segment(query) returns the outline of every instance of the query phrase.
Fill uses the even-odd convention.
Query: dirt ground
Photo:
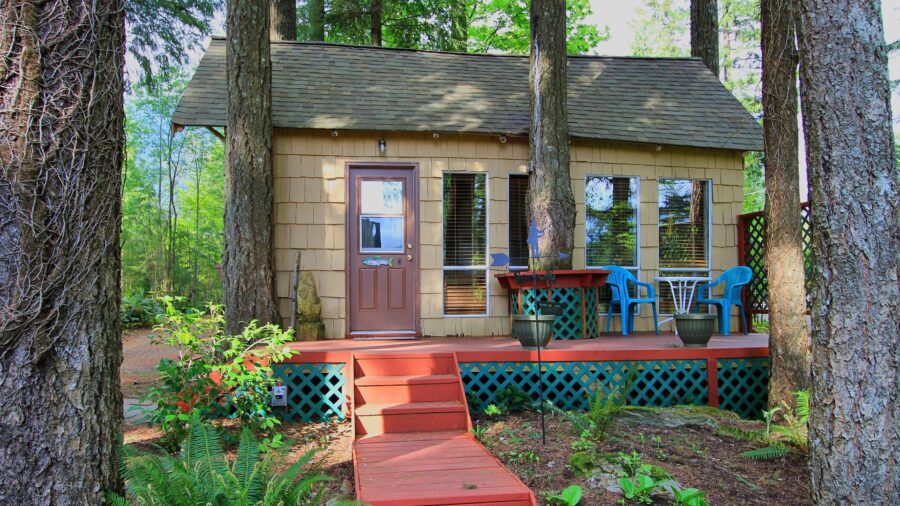
[[[723,425],[757,431],[763,427],[762,423],[745,421],[727,412],[707,409],[673,408],[641,411],[632,414],[627,411],[617,416],[607,440],[598,447],[599,452],[612,454],[638,452],[642,462],[658,466],[672,475],[682,488],[692,487],[704,490],[709,505],[776,505],[795,506],[811,504],[806,455],[795,450],[786,458],[767,461],[757,461],[739,457],[741,453],[760,446],[725,434],[716,428]],[[479,423],[487,427],[484,443],[541,498],[575,484],[582,485],[584,496],[580,505],[616,505],[623,495],[607,490],[607,483],[595,476],[587,478],[577,476],[568,465],[574,451],[570,445],[578,438],[570,422],[560,417],[547,414],[545,418],[547,440],[546,445],[541,444],[540,419],[538,412],[500,415],[495,419],[480,418]],[[673,504],[671,499],[659,496],[653,504]]]
[[[157,379],[156,367],[160,360],[164,358],[175,359],[178,353],[172,348],[164,346],[151,344],[149,336],[154,333],[151,329],[141,329],[126,329],[122,335],[123,349],[123,361],[120,372],[122,390],[124,398],[140,398]]]

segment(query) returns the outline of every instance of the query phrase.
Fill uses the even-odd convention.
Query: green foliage
[[[531,406],[531,398],[521,389],[514,385],[510,385],[497,392],[496,397],[497,407],[504,411],[512,413],[517,413],[523,411]]]
[[[762,448],[747,451],[740,453],[740,456],[746,458],[756,460],[772,460],[782,458],[789,454],[789,449],[785,446],[781,444],[772,444]]]
[[[488,416],[493,418],[502,414],[502,410],[495,404],[491,404],[484,410],[484,414]]]
[[[577,451],[570,456],[569,462],[569,466],[573,473],[577,476],[588,478],[588,477],[592,476],[593,472],[597,467],[597,457],[596,452],[589,450],[580,450],[582,451]]]
[[[580,436],[578,442],[579,448],[585,448],[603,441],[607,437],[610,424],[617,413],[624,409],[631,387],[633,378],[631,375],[622,386],[613,386],[607,391],[601,386],[597,388],[596,393],[589,401],[589,410],[585,413],[574,412],[561,410],[548,401],[547,408],[553,413],[562,417],[571,423]]]
[[[224,318],[220,306],[210,306],[207,315],[191,309],[186,312],[176,309],[170,296],[161,299],[167,309],[164,321],[155,328],[160,333],[152,340],[179,350],[176,360],[163,359],[158,366],[160,385],[150,389],[144,400],[154,402],[156,407],[151,413],[151,421],[161,427],[170,442],[180,441],[188,429],[188,412],[194,412],[203,420],[214,419],[222,415],[239,420],[242,426],[272,437],[279,421],[273,415],[269,406],[270,389],[276,384],[270,364],[281,361],[291,356],[292,352],[285,344],[292,339],[292,331],[284,332],[276,325],[259,326],[255,321],[248,324],[240,335],[230,336],[224,332]],[[266,438],[267,446],[279,446],[280,438]]]
[[[460,42],[453,38],[454,0],[381,1],[383,46],[434,50],[461,50]],[[462,19],[456,19],[465,29],[465,49],[470,52],[498,52],[527,54],[529,49],[529,2],[525,0],[466,0]],[[369,45],[371,41],[371,2],[356,0],[325,0],[325,37],[327,41],[354,44]],[[608,30],[602,30],[586,20],[591,14],[590,0],[570,0],[567,4],[567,24],[566,29],[567,49],[570,54],[585,54],[608,38]],[[298,13],[298,34],[301,39],[307,39],[309,30],[309,1],[300,1]]]
[[[467,11],[471,13],[468,31],[469,39],[468,48],[473,52],[499,51],[504,53],[525,54],[529,52],[530,39],[529,2],[525,0],[468,0]],[[585,54],[609,37],[608,29],[604,28],[602,32],[595,25],[585,22],[591,14],[591,6],[589,0],[571,0],[566,3],[566,30],[567,50],[569,54]]]
[[[564,506],[577,506],[581,500],[583,493],[583,491],[581,487],[577,485],[571,485],[559,493],[559,494],[547,496],[548,504]]]
[[[675,498],[674,506],[709,506],[705,498],[705,492],[695,488],[680,489],[677,485],[672,485],[671,490]]]
[[[205,37],[210,34],[214,14],[224,6],[223,0],[131,0],[125,3],[125,15],[128,32],[127,43],[128,54],[139,64],[144,84],[151,81],[157,71],[186,63],[190,51],[197,49]]]
[[[170,70],[154,77],[150,82],[138,84],[126,98],[126,161],[123,176],[121,251],[122,255],[122,289],[126,294],[178,294],[188,296],[192,304],[221,300],[221,286],[217,266],[221,260],[224,207],[224,145],[204,130],[193,128],[177,133],[172,132],[169,122],[187,81],[184,74]]]
[[[634,501],[644,504],[653,504],[652,494],[660,484],[652,478],[645,475],[639,474],[632,478],[619,478],[619,484],[623,492],[624,498],[619,500],[620,504],[625,504],[626,500]]]
[[[631,478],[640,475],[646,475],[659,481],[672,479],[672,476],[665,470],[655,465],[644,463],[639,455],[635,450],[628,454],[620,451],[616,455],[616,460],[621,467],[626,478]]]
[[[639,6],[637,11],[638,17],[631,26],[634,31],[634,38],[632,44],[632,54],[637,56],[676,57],[690,56],[689,42],[689,11],[682,3],[675,0],[644,0],[643,5]]]
[[[315,454],[315,450],[307,453],[280,475],[274,474],[278,464],[276,453],[270,453],[261,459],[260,444],[248,429],[242,430],[235,460],[230,462],[225,456],[218,431],[195,418],[191,419],[189,436],[185,439],[178,456],[145,452],[126,446],[121,450],[122,472],[126,485],[126,497],[110,493],[106,495],[112,504],[126,504],[130,501],[135,504],[181,506],[202,504],[217,505],[321,505],[323,491],[322,482],[332,478],[319,474],[303,476],[302,472]]]
[[[470,431],[477,440],[486,446],[488,446],[486,443],[487,428],[483,425],[476,423]]]
[[[141,294],[123,295],[120,307],[120,314],[123,327],[128,328],[150,326],[159,322],[159,318],[163,314],[162,307],[156,299]]]

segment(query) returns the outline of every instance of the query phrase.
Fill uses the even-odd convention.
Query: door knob
[[[407,259],[408,261],[412,261],[413,260],[413,256],[411,254],[407,254]]]

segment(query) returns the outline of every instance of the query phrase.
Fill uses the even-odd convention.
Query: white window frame
[[[711,179],[705,178],[664,177],[656,179],[658,184],[661,181],[700,181],[706,184],[705,204],[706,208],[705,224],[706,228],[706,268],[665,268],[660,265],[657,270],[660,277],[670,274],[675,275],[689,273],[705,273],[706,277],[711,277],[712,267],[712,205],[713,183]],[[661,307],[660,300],[662,296],[662,288],[670,289],[668,283],[661,285],[656,281],[658,307]],[[661,224],[657,213],[657,238],[659,235],[659,228]],[[659,208],[659,189],[657,186],[657,211]],[[659,312],[660,316],[673,316],[673,313],[665,313]],[[692,305],[695,304],[698,293],[695,291]],[[657,240],[657,255],[659,255],[659,251],[661,244]],[[698,286],[704,283],[697,283]]]
[[[485,171],[443,171],[441,175],[441,227],[442,289],[441,298],[442,314],[444,318],[482,318],[490,316],[490,269],[488,260],[490,249],[490,210],[491,206],[490,191],[490,174]],[[485,234],[486,241],[484,254],[485,264],[477,266],[446,266],[445,253],[444,234],[446,225],[443,218],[444,200],[444,186],[443,182],[446,175],[465,175],[467,174],[484,176],[485,180],[486,213]],[[447,271],[485,271],[485,312],[477,314],[447,314],[445,293],[443,292],[444,282],[444,274]]]

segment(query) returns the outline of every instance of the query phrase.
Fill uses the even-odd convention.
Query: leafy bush
[[[632,478],[619,478],[619,484],[623,492],[624,498],[619,500],[620,504],[625,504],[625,499],[645,504],[652,504],[653,500],[652,495],[655,490],[661,484],[652,478],[645,475],[639,474]]]
[[[163,313],[162,305],[154,298],[138,293],[129,295],[123,296],[121,301],[120,312],[122,323],[124,328],[130,328],[151,326],[157,323],[159,318]]]
[[[126,506],[130,501],[136,504],[164,504],[170,506],[191,506],[199,504],[222,505],[321,505],[323,489],[321,482],[332,479],[324,475],[301,476],[301,472],[314,455],[315,450],[307,453],[280,475],[274,474],[277,465],[275,453],[269,453],[261,460],[259,443],[248,429],[242,431],[235,461],[231,462],[225,457],[218,432],[195,417],[191,420],[189,437],[185,439],[178,456],[145,452],[128,447],[122,449],[122,468],[126,486],[126,497],[111,493],[107,494],[108,503],[119,506]]]
[[[705,492],[695,488],[688,488],[682,489],[675,485],[670,488],[675,498],[674,506],[709,506],[705,498]]]
[[[196,412],[204,420],[216,419],[222,416],[239,420],[242,426],[272,436],[273,430],[279,422],[272,414],[269,404],[271,387],[278,382],[272,375],[271,364],[282,361],[294,354],[286,345],[292,338],[292,331],[284,332],[276,325],[271,324],[260,326],[254,321],[249,323],[240,335],[230,336],[225,333],[224,318],[221,306],[210,305],[207,314],[191,310],[184,312],[175,308],[172,298],[162,298],[166,312],[162,323],[155,328],[161,332],[152,340],[178,349],[178,358],[174,360],[163,359],[157,367],[161,384],[150,389],[144,400],[155,403],[157,407],[151,412],[151,421],[162,428],[170,442],[179,442],[188,430],[189,413]],[[267,446],[277,446],[279,439],[274,437],[262,441]]]
[[[496,397],[497,405],[506,412],[515,413],[521,412],[531,407],[532,402],[530,397],[524,391],[515,385],[510,385],[497,392]]]

